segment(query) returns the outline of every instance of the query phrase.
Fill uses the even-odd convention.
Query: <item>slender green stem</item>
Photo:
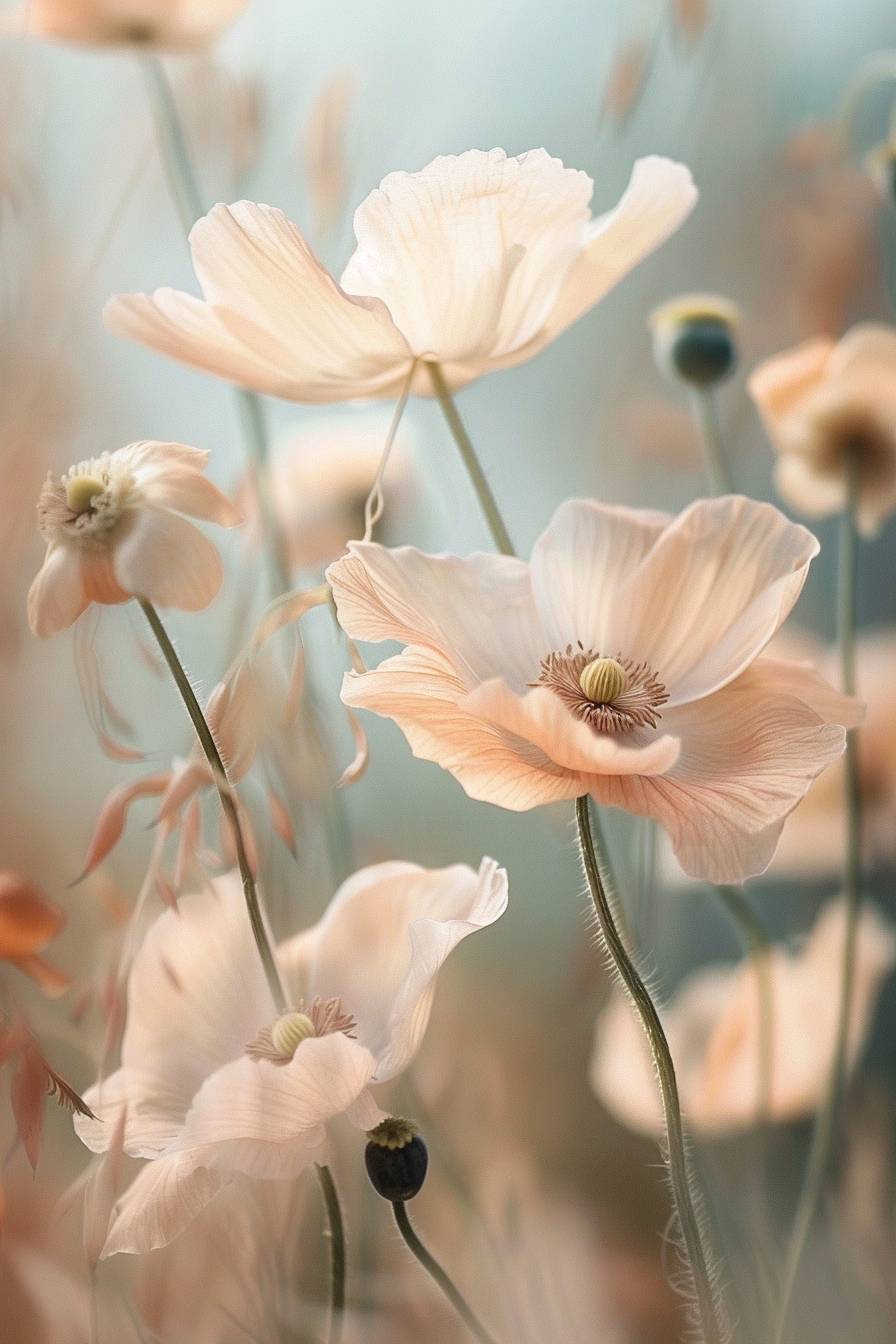
[[[717,885],[714,889],[743,939],[756,980],[758,1008],[757,1126],[762,1128],[768,1125],[770,1119],[774,1061],[774,1005],[771,969],[771,941],[765,928],[749,901],[738,887]]]
[[[845,756],[845,801],[847,834],[844,867],[844,896],[846,904],[846,925],[842,955],[837,1027],[827,1092],[816,1116],[803,1185],[786,1258],[775,1344],[783,1344],[791,1300],[802,1258],[826,1181],[836,1132],[844,1084],[854,988],[856,942],[861,903],[861,798],[857,736],[855,728],[847,736]],[[856,520],[858,481],[855,463],[849,462],[847,472],[847,502],[840,526],[838,569],[838,634],[842,689],[849,695],[856,693],[855,658],[858,539]]]
[[[339,1344],[343,1330],[345,1306],[346,1272],[346,1249],[343,1217],[339,1198],[330,1168],[325,1165],[316,1165],[316,1171],[325,1204],[328,1226],[327,1230],[330,1242],[330,1259],[331,1307],[328,1338],[328,1344]]]
[[[626,948],[617,926],[610,897],[599,864],[587,794],[576,799],[576,815],[582,860],[602,937],[614,969],[629,995],[649,1041],[660,1086],[666,1129],[665,1155],[667,1160],[674,1204],[681,1231],[683,1259],[692,1281],[695,1311],[704,1344],[725,1344],[727,1330],[713,1285],[708,1256],[701,1231],[699,1205],[688,1160],[677,1082],[672,1057],[661,1021],[649,992]]]
[[[211,771],[223,811],[232,831],[245,901],[254,937],[273,999],[279,1012],[286,1011],[286,1001],[272,949],[270,945],[248,854],[234,791],[215,741],[185,670],[153,605],[145,599],[139,598],[139,604],[149,624],[177,687]]]
[[[460,417],[440,366],[437,362],[427,362],[427,367],[435,394],[459,451],[492,536],[496,549],[503,555],[514,556],[515,552],[510,536],[498,506],[479,461],[472,443]]]
[[[705,465],[711,491],[715,496],[732,493],[734,486],[731,469],[724,446],[724,437],[721,425],[717,395],[714,389],[695,387],[692,391],[692,402],[695,418],[700,430]]]
[[[447,1273],[422,1243],[410,1222],[405,1203],[399,1201],[392,1204],[396,1225],[408,1248],[442,1291],[480,1344],[495,1344],[494,1336],[490,1335],[456,1287]]]

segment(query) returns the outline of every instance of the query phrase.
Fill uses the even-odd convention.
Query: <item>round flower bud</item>
[[[596,704],[610,704],[628,688],[629,679],[625,670],[616,660],[609,658],[599,658],[591,661],[583,668],[579,678],[580,687],[586,698]]]
[[[425,1143],[419,1136],[417,1127],[412,1121],[390,1116],[368,1133],[368,1141],[365,1152],[365,1165],[372,1184],[379,1195],[393,1203],[405,1202],[418,1194],[425,1180],[428,1166],[428,1153]]]
[[[735,334],[739,319],[738,309],[727,300],[713,296],[689,295],[670,301],[654,311],[649,320],[657,363],[663,371],[694,386],[709,387],[724,380],[733,373],[737,360]]]

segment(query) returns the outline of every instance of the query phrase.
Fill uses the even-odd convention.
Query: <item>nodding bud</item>
[[[609,658],[597,658],[588,663],[582,670],[579,677],[579,684],[584,695],[595,704],[611,704],[629,687],[629,678],[627,672],[616,660]]]
[[[709,387],[724,380],[733,373],[737,362],[736,330],[739,323],[739,314],[735,305],[721,297],[704,295],[689,295],[672,300],[651,313],[649,323],[653,336],[655,357],[661,370],[697,387]]]
[[[428,1165],[428,1151],[415,1123],[399,1117],[389,1117],[368,1133],[368,1141],[365,1152],[365,1165],[372,1184],[379,1195],[393,1203],[405,1202],[418,1194],[425,1181]]]

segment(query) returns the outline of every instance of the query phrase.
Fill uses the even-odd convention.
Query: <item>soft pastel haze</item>
[[[21,11],[21,27],[28,33],[37,37],[86,45],[152,47],[176,50],[193,49],[209,42],[246,8],[248,0],[26,0]]]

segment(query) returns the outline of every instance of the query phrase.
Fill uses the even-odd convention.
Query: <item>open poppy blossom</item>
[[[51,473],[43,485],[38,503],[39,528],[48,545],[43,565],[28,595],[28,614],[32,632],[45,639],[71,625],[91,603],[116,604],[138,596],[162,606],[194,611],[205,608],[218,592],[223,576],[217,548],[183,515],[232,526],[241,520],[231,501],[203,475],[210,453],[183,445],[145,441],[78,463],[58,479]]]
[[[749,379],[749,388],[778,455],[775,478],[782,496],[798,511],[811,516],[826,516],[846,509],[848,467],[853,463],[857,485],[857,522],[864,535],[874,535],[896,507],[896,331],[879,325],[865,324],[854,327],[838,344],[828,339],[810,340],[759,365]]]
[[[416,1054],[427,1026],[438,970],[460,940],[497,920],[507,906],[507,874],[486,858],[477,873],[462,864],[436,871],[394,861],[361,870],[342,885],[319,923],[280,948],[280,962],[289,977],[290,1010],[278,1015],[249,929],[238,877],[228,873],[157,919],[136,956],[130,978],[121,1068],[84,1098],[99,1118],[76,1117],[76,1130],[89,1149],[103,1152],[124,1106],[124,1152],[151,1160],[119,1201],[102,1254],[145,1251],[167,1244],[185,1228],[224,1184],[238,1176],[292,1180],[311,1164],[327,1162],[327,1123],[343,1114],[366,1131],[384,1118],[368,1089],[399,1074]]]
[[[23,27],[30,33],[44,38],[90,45],[127,45],[176,49],[200,46],[212,39],[245,8],[247,0],[28,0],[22,15]]]
[[[747,961],[735,966],[704,966],[689,978],[661,1014],[676,1062],[685,1112],[694,1131],[708,1136],[729,1133],[756,1123],[760,1027],[755,971]],[[769,1118],[780,1123],[813,1113],[823,1097],[828,1081],[838,1019],[838,1001],[830,986],[839,978],[846,916],[845,903],[840,899],[826,906],[802,947],[793,953],[778,945],[768,952],[773,1031]],[[596,1094],[625,1124],[638,1131],[660,1136],[663,1120],[652,1062],[640,1029],[623,995],[614,994],[598,1020],[590,1077]],[[867,1036],[881,985],[896,962],[896,933],[873,909],[864,909],[858,928],[854,1009],[851,1016],[848,1056],[853,1067]]]
[[[176,359],[258,391],[301,402],[326,402],[398,394],[416,360],[438,362],[454,389],[489,371],[509,367],[532,357],[580,317],[679,226],[693,208],[697,193],[686,167],[656,156],[637,161],[626,193],[612,211],[593,220],[588,209],[594,184],[585,173],[568,169],[541,148],[512,158],[495,148],[436,158],[419,173],[390,173],[354,214],[357,246],[338,283],[318,262],[300,232],[279,209],[248,202],[217,206],[193,227],[190,243],[203,300],[172,289],[113,298],[104,310],[108,328]],[[416,368],[412,391],[432,392],[426,368]]]
[[[786,818],[817,775],[844,751],[845,729],[861,716],[858,704],[834,691],[805,666],[759,656],[795,603],[818,545],[816,538],[769,505],[734,496],[697,502],[678,516],[576,500],[564,503],[535,545],[531,562],[483,553],[463,559],[356,542],[327,572],[343,629],[360,641],[398,640],[408,647],[370,672],[346,676],[343,702],[395,719],[417,755],[453,772],[470,796],[518,811],[582,795],[657,820],[668,832],[679,861],[688,873],[718,881],[739,881],[767,867]]]

